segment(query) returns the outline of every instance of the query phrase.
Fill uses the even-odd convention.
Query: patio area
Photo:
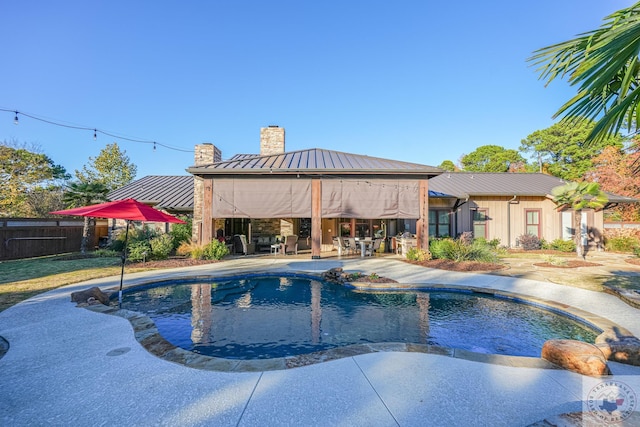
[[[93,286],[117,288],[119,276],[76,284],[44,293],[0,313],[0,335],[8,341],[10,348],[0,362],[0,419],[3,425],[177,425],[256,426],[273,425],[344,426],[487,425],[497,426],[530,425],[562,413],[581,412],[586,393],[603,380],[562,370],[537,367],[530,359],[496,358],[496,363],[486,363],[486,358],[388,351],[359,355],[292,369],[250,372],[220,372],[195,369],[168,362],[150,354],[136,340],[130,323],[126,319],[77,308],[70,301],[70,293]],[[188,275],[224,275],[248,271],[323,272],[334,267],[392,278],[400,283],[475,286],[554,301],[607,318],[640,336],[639,311],[611,295],[545,281],[495,275],[449,272],[418,267],[390,257],[352,257],[309,260],[307,256],[244,257],[202,266],[125,275],[125,286]],[[610,363],[614,376],[640,393],[640,367]]]

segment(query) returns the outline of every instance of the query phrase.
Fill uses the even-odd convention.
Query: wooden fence
[[[83,219],[64,219],[0,218],[0,260],[18,259],[66,253],[79,251],[83,232]],[[99,222],[97,226],[92,226],[90,230],[90,240],[88,248],[92,249],[97,246],[99,237],[107,233],[107,224]]]

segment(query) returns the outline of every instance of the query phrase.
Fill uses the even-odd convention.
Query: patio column
[[[322,181],[319,179],[312,179],[311,182],[311,251],[312,259],[320,259],[322,239],[322,231],[321,227],[322,219]]]
[[[429,221],[428,217],[429,211],[428,184],[428,180],[419,180],[419,217],[416,225],[417,247],[422,250],[427,251],[429,250],[429,240],[428,229]]]
[[[209,178],[203,179],[203,194],[202,217],[202,234],[200,243],[207,244],[211,242],[213,237],[213,220],[212,216],[213,202],[213,181]]]

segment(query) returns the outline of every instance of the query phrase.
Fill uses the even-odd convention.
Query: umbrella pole
[[[126,260],[126,256],[128,236],[129,226],[130,220],[127,220],[126,225],[125,239],[124,244],[123,251],[121,257],[122,262],[121,269],[121,273],[119,290],[118,297],[118,305],[120,310],[122,303],[122,295],[123,281],[124,269]]]

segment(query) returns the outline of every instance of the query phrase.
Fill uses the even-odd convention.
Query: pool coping
[[[99,313],[117,316],[128,320],[133,328],[135,339],[150,353],[163,360],[196,369],[226,372],[254,372],[290,369],[364,354],[382,352],[414,352],[440,355],[472,361],[516,367],[524,367],[546,369],[564,369],[539,357],[512,356],[495,354],[478,353],[467,350],[423,344],[395,342],[356,344],[300,355],[277,358],[248,360],[229,359],[203,355],[175,346],[162,337],[152,319],[142,313],[99,304],[83,306],[88,310]],[[556,301],[510,292],[488,288],[465,285],[411,284],[390,283],[348,282],[343,285],[358,290],[427,290],[478,293],[511,300],[543,308],[567,316],[604,332],[611,329],[629,336],[634,335],[625,328],[607,319],[589,312]],[[186,282],[200,280],[221,280],[265,276],[303,277],[323,280],[322,275],[304,272],[255,271],[251,273],[236,273],[220,275],[188,275],[178,278],[163,278],[141,282],[127,286],[127,289],[139,288],[166,282]]]

